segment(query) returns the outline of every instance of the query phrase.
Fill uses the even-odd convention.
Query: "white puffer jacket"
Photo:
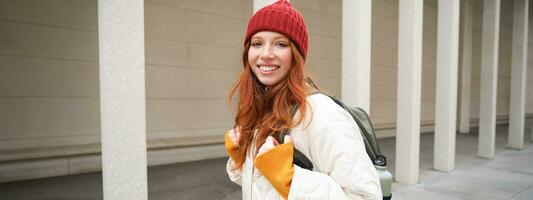
[[[360,131],[356,123],[350,115],[328,97],[322,94],[316,94],[306,97],[309,105],[307,114],[302,124],[290,131],[294,146],[312,161],[314,167],[313,171],[307,170],[294,165],[294,174],[289,193],[288,200],[310,199],[323,200],[363,199],[382,200],[382,195],[378,175],[373,165],[367,155]],[[284,199],[276,191],[270,183],[253,165],[253,158],[256,156],[251,154],[251,150],[256,148],[252,145],[249,150],[244,164],[241,170],[233,170],[234,164],[230,158],[227,164],[227,171],[231,180],[242,186],[243,200],[263,200]]]

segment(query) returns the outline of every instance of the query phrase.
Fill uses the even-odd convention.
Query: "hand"
[[[224,137],[226,151],[227,151],[233,161],[240,162],[244,160],[244,155],[241,155],[238,150],[239,150],[238,145],[240,136],[241,136],[239,127],[234,128],[234,129],[227,131]]]
[[[235,127],[237,128],[232,129],[229,134],[230,138],[233,143],[234,144],[238,146],[238,144],[240,137],[240,127]]]
[[[285,144],[279,145],[278,143],[273,137],[269,136],[259,150],[259,155],[255,157],[254,161],[254,165],[257,169],[258,173],[265,177],[282,197],[288,200],[288,196],[292,182],[294,174],[294,166],[293,162],[294,148],[290,137],[287,135],[284,139]]]
[[[279,145],[280,145],[277,140],[273,137],[272,136],[268,136],[265,141],[265,142],[260,148],[258,152],[258,156],[274,148]],[[289,135],[286,135],[284,139],[284,144],[292,142],[292,141]]]

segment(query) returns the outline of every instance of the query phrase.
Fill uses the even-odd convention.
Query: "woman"
[[[225,136],[226,148],[230,157],[227,164],[227,170],[231,180],[242,186],[243,199],[336,199],[381,199],[381,191],[377,173],[366,153],[359,129],[350,115],[325,95],[315,94],[308,96],[316,87],[306,75],[304,68],[308,44],[307,29],[302,16],[286,0],[282,0],[260,10],[250,18],[244,43],[243,63],[244,67],[239,79],[235,83],[229,95],[229,101],[238,93],[237,114],[234,129],[227,132]],[[314,167],[312,171],[293,165],[293,148],[297,149],[312,161]],[[276,140],[282,129],[291,128],[290,137],[286,136],[283,145]],[[298,108],[297,114],[292,113],[293,108]]]

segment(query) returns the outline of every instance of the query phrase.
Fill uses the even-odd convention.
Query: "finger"
[[[273,140],[272,142],[272,138],[268,137],[267,137],[264,144],[262,146],[270,148],[271,147],[275,146]]]
[[[236,135],[234,129],[232,129],[231,131],[230,129],[229,135],[230,139],[234,144],[238,145],[238,141],[239,139]]]
[[[292,138],[288,135],[285,135],[284,139],[284,143],[291,143],[292,142]]]
[[[265,141],[265,142],[260,148],[258,152],[258,155],[260,155],[269,150],[274,148],[275,146],[273,142],[270,138],[267,138]]]
[[[276,146],[280,144],[279,143],[274,137],[270,136],[267,137],[267,141],[268,141],[274,145],[272,146]]]

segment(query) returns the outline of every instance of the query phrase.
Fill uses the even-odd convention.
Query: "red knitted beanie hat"
[[[287,0],[279,0],[278,2],[262,8],[255,13],[250,19],[248,25],[244,44],[246,45],[254,34],[261,31],[274,31],[283,34],[296,44],[296,45],[305,60],[307,56],[308,42],[307,28],[302,15],[296,10],[292,6]]]

